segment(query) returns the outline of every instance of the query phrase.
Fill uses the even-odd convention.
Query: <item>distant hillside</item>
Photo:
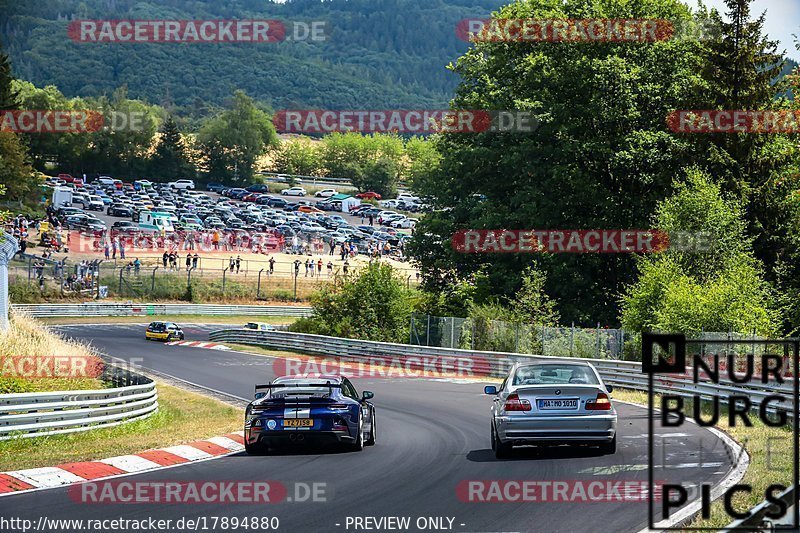
[[[158,104],[173,104],[194,116],[204,114],[209,106],[219,105],[238,87],[276,109],[298,107],[341,108],[400,108],[443,106],[448,102],[458,78],[444,68],[466,50],[468,44],[456,37],[455,24],[463,18],[483,18],[505,2],[499,0],[292,0],[276,4],[265,0],[162,0],[149,2],[130,0],[38,0],[27,2],[0,0],[0,33],[17,77],[42,85],[53,84],[68,96],[95,96],[127,84],[130,97],[139,97]],[[69,19],[223,19],[250,18],[309,21],[325,19],[331,32],[328,41],[319,43],[159,44],[75,43],[66,35]]]

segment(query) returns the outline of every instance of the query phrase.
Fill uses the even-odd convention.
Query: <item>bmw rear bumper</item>
[[[599,444],[612,441],[616,435],[617,423],[617,414],[594,414],[582,416],[559,416],[537,417],[528,415],[502,416],[495,417],[495,426],[500,440],[507,443],[520,444]]]

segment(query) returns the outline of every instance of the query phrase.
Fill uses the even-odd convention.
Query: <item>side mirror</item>
[[[496,395],[497,393],[497,387],[493,385],[489,385],[484,387],[484,393],[488,395]]]
[[[614,389],[612,385],[606,384],[606,388],[609,394],[612,393]]]
[[[373,398],[374,397],[374,393],[370,391],[363,391],[362,396],[362,400],[368,400]]]

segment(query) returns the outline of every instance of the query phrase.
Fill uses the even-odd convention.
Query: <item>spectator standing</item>
[[[134,274],[138,276],[140,271],[141,263],[141,262],[138,257],[134,260],[133,264],[134,268]]]
[[[307,259],[304,263],[305,269],[305,277],[308,277],[309,269],[309,264]]]
[[[169,260],[169,253],[165,250],[162,256],[162,262],[164,271],[168,270],[167,269],[167,265]]]
[[[185,262],[185,266],[187,271],[191,269],[192,265],[192,255],[191,253],[187,253],[187,254]]]
[[[237,255],[237,257],[235,261],[236,273],[238,274],[240,270],[241,262],[241,257]]]
[[[112,242],[112,259],[116,260],[117,253],[119,244],[118,238],[115,237],[113,241]]]
[[[269,260],[269,273],[270,277],[274,272],[274,268],[275,260],[273,257],[270,257]]]
[[[194,269],[198,267],[198,265],[199,257],[197,253],[195,253],[192,258],[192,268]]]
[[[108,240],[104,241],[104,257],[106,260],[110,259],[110,246]]]
[[[295,277],[299,276],[300,261],[301,260],[297,259],[294,261],[294,265]]]
[[[119,246],[120,258],[123,259],[125,259],[125,248],[124,239],[119,241]]]
[[[328,277],[331,277],[333,269],[333,265],[332,261],[329,260],[327,264],[327,267]]]
[[[321,273],[323,265],[322,259],[320,258],[318,258],[317,265],[317,271],[318,277],[321,277]]]
[[[343,273],[346,277],[347,276],[349,267],[349,261],[347,260],[345,260],[343,266]]]
[[[229,259],[229,271],[232,273],[235,267],[235,261],[233,257],[231,256]]]

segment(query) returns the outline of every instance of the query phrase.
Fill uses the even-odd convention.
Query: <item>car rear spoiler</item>
[[[286,384],[271,384],[255,385],[255,397],[256,399],[260,398],[273,389],[284,388],[328,388],[330,394],[330,390],[336,388],[342,388],[341,384],[327,382],[325,383],[308,383]]]

